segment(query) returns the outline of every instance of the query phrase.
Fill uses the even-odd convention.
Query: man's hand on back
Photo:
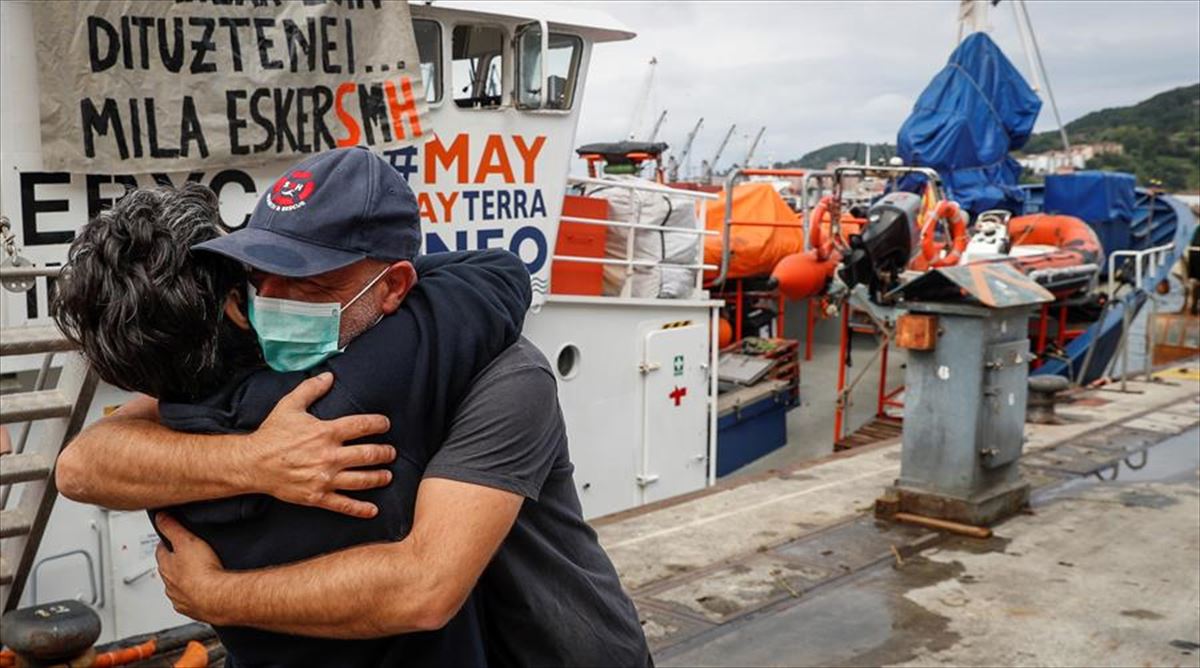
[[[350,441],[388,430],[388,419],[378,415],[354,415],[324,422],[307,413],[307,408],[332,387],[333,375],[326,373],[307,380],[283,398],[257,431],[250,434],[205,435],[176,432],[158,423],[157,401],[148,397],[136,397],[112,415],[86,428],[62,453],[55,469],[59,492],[74,500],[120,510],[138,510],[261,492],[291,503],[317,507],[361,518],[372,518],[378,511],[373,504],[349,498],[338,490],[358,490],[384,486],[391,481],[389,470],[347,470],[387,464],[396,458],[394,448],[380,444],[343,445]]]
[[[250,473],[257,479],[251,483],[257,490],[289,503],[318,507],[361,518],[372,518],[378,511],[373,504],[348,497],[337,491],[370,489],[388,485],[392,475],[387,469],[351,470],[358,467],[377,466],[395,460],[395,449],[390,445],[368,444],[345,446],[345,442],[373,434],[385,433],[389,428],[389,420],[383,415],[354,415],[327,421],[320,420],[307,412],[308,407],[327,392],[333,381],[332,373],[324,373],[305,381],[284,397],[257,430],[247,437],[251,456]]]
[[[156,549],[159,576],[163,582],[166,594],[178,612],[194,619],[210,618],[203,596],[213,589],[213,580],[221,575],[222,567],[219,558],[209,545],[182,526],[176,519],[165,513],[159,513],[155,518],[155,525],[175,549],[169,550],[163,542],[159,543]]]

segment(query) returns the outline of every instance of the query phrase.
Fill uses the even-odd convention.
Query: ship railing
[[[800,199],[802,219],[803,250],[809,251],[809,240],[812,211],[825,193],[823,186],[824,181],[832,179],[834,175],[833,171],[817,170],[809,170],[802,176]],[[815,183],[815,188],[809,186]]]
[[[615,228],[697,236],[702,240],[697,245],[695,262],[681,263],[658,260],[639,260],[634,257],[636,234],[628,234],[624,257],[592,257],[556,254],[552,256],[552,261],[559,262],[620,266],[625,268],[624,285],[621,296],[627,296],[632,286],[631,280],[636,268],[648,268],[665,267],[695,271],[694,294],[701,295],[704,288],[704,272],[721,270],[723,266],[705,263],[703,237],[716,236],[720,233],[706,229],[703,203],[720,198],[717,194],[673,188],[652,182],[635,182],[599,177],[584,177],[568,176],[568,185],[595,185],[628,190],[633,200],[638,192],[662,194],[674,198],[689,198],[695,208],[696,228],[664,226],[604,219],[562,215],[559,219],[564,222]]]
[[[1118,260],[1125,258],[1123,265],[1127,270],[1132,262],[1134,273],[1123,280],[1135,288],[1146,291],[1150,309],[1144,329],[1140,337],[1144,352],[1144,365],[1141,370],[1149,377],[1153,370],[1154,326],[1158,308],[1157,291],[1144,284],[1158,275],[1159,270],[1173,256],[1174,244],[1166,244],[1155,247],[1139,250],[1113,250],[1108,257],[1108,292],[1110,300],[1114,298],[1118,282],[1116,272]],[[1126,382],[1137,374],[1131,374],[1130,367],[1131,363],[1130,346],[1134,321],[1127,302],[1122,312],[1122,328],[1118,346],[1119,350],[1112,362],[1114,368],[1119,358],[1121,366],[1121,391],[1126,391]]]
[[[723,286],[726,281],[731,257],[731,231],[734,226],[763,227],[799,227],[803,231],[803,221],[799,225],[794,221],[733,221],[733,207],[734,191],[738,182],[752,176],[770,176],[801,179],[802,186],[807,184],[806,176],[809,170],[787,169],[734,168],[726,177],[724,188],[725,210],[721,234],[722,240],[722,248],[720,270],[711,284],[715,286]],[[806,188],[802,187],[802,197]]]
[[[1127,278],[1127,282],[1136,288],[1145,288],[1144,282],[1166,263],[1172,255],[1174,250],[1174,244],[1166,244],[1156,247],[1140,250],[1122,250],[1112,251],[1108,257],[1108,291],[1110,296],[1114,294],[1117,282],[1116,277],[1116,270],[1118,259],[1127,258],[1124,263],[1125,268],[1132,262],[1134,269],[1133,275]]]

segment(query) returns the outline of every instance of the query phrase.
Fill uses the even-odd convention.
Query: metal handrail
[[[840,180],[842,173],[859,173],[863,175],[870,175],[874,173],[891,173],[895,174],[918,173],[924,174],[936,184],[940,184],[940,177],[934,168],[915,166],[890,166],[854,165],[835,166],[834,173],[835,179]]]
[[[711,193],[673,188],[650,182],[621,181],[599,177],[582,177],[568,176],[568,184],[588,184],[629,190],[632,199],[635,192],[646,192],[670,196],[691,198],[696,209],[696,228],[673,228],[605,219],[570,216],[560,216],[560,221],[625,229],[694,235],[698,237],[715,236],[716,232],[705,229],[705,217],[699,205],[702,200],[717,200],[720,196]],[[552,261],[625,266],[625,285],[627,289],[635,267],[667,267],[698,270],[694,286],[695,290],[703,290],[703,272],[718,269],[716,265],[704,264],[704,243],[697,243],[697,262],[685,264],[633,259],[636,233],[629,233],[627,241],[625,258],[600,258],[554,254],[550,257]]]
[[[65,267],[56,265],[54,266],[32,266],[6,267],[0,268],[0,280],[9,279],[16,279],[46,277],[59,277]]]
[[[579,184],[589,184],[628,188],[632,187],[637,190],[673,195],[682,195],[689,196],[699,199],[708,199],[715,200],[719,199],[719,194],[674,188],[651,182],[647,182],[640,184],[635,184],[598,177],[586,177],[568,176],[568,183]]]
[[[96,606],[101,601],[96,582],[96,571],[93,559],[90,553],[84,549],[76,549],[43,558],[34,565],[30,576],[31,584],[31,604],[36,606],[38,602],[38,578],[40,569],[44,564],[71,556],[80,555],[84,557],[88,573],[88,580],[91,591],[91,598],[88,605]]]
[[[738,170],[743,176],[763,176],[804,177],[808,172],[808,170],[800,169],[782,169],[760,168],[746,168]]]
[[[803,179],[801,183],[801,198],[803,241],[803,248],[805,251],[810,250],[808,246],[811,223],[811,213],[813,208],[815,208],[815,203],[809,202],[808,197],[810,181],[816,179],[819,185],[821,179],[833,177],[833,172],[822,170],[815,170],[809,172]],[[816,201],[820,201],[819,195]]]
[[[733,193],[738,180],[751,176],[784,176],[805,178],[808,170],[774,169],[735,168],[727,175],[724,187],[725,195],[725,209],[722,230],[722,241],[721,262],[718,276],[712,281],[711,286],[723,286],[727,279],[731,250],[730,238],[731,234],[731,228],[734,224],[762,226],[785,226],[773,223],[760,223],[738,222],[732,220],[733,202]]]
[[[1156,247],[1139,250],[1119,250],[1111,252],[1108,257],[1108,292],[1110,299],[1115,295],[1116,283],[1116,261],[1120,258],[1132,258],[1134,263],[1134,274],[1130,283],[1136,289],[1145,289],[1144,283],[1150,272],[1164,265],[1170,253],[1174,248],[1174,244],[1165,244]],[[1118,345],[1119,356],[1114,356],[1111,364],[1114,368],[1118,358],[1121,360],[1121,391],[1125,391],[1130,374],[1129,367],[1130,363],[1129,346],[1131,330],[1133,319],[1130,314],[1130,305],[1127,301],[1124,305],[1122,316],[1122,330]],[[1147,295],[1151,310],[1144,333],[1145,343],[1146,365],[1147,378],[1153,369],[1154,322],[1157,311],[1157,296],[1153,290],[1148,290]]]
[[[560,221],[611,227],[664,232],[663,226],[619,222],[601,219],[570,216],[560,216]],[[717,231],[702,229],[669,228],[671,233],[715,236],[719,235]]]
[[[841,214],[842,178],[845,174],[852,173],[868,176],[879,174],[890,174],[899,175],[915,173],[923,174],[933,183],[939,197],[943,196],[940,177],[934,168],[915,166],[889,166],[855,165],[851,164],[834,167],[834,188],[829,210],[831,238],[836,239],[840,238]]]
[[[1167,244],[1141,250],[1122,250],[1112,251],[1108,257],[1108,291],[1111,297],[1115,288],[1116,259],[1124,257],[1134,259],[1134,276],[1131,284],[1136,288],[1141,288],[1147,273],[1150,269],[1162,266],[1167,256],[1174,249],[1174,244]],[[1143,259],[1149,260],[1144,267]]]
[[[556,255],[555,259],[567,262],[624,266],[628,265],[651,268],[665,266],[682,269],[701,269],[706,271],[719,269],[717,265],[705,264],[665,264],[661,262],[650,260],[629,260],[618,258],[601,258],[581,256],[571,256],[567,255],[561,256]]]

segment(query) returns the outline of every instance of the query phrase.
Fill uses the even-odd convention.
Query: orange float
[[[967,217],[956,202],[946,200],[938,203],[930,213],[922,229],[920,243],[922,259],[927,267],[936,268],[957,265],[966,249],[969,239],[967,232]],[[944,241],[940,242],[935,238],[940,223],[944,223],[948,231],[948,238]]]
[[[718,348],[726,348],[733,340],[734,334],[732,325],[727,318],[719,318],[718,335]]]
[[[1074,256],[1072,264],[1099,264],[1102,260],[1103,250],[1095,231],[1081,219],[1067,215],[1035,214],[1011,218],[1008,224],[1008,233],[1013,246],[1043,245],[1056,247],[1061,251]]]

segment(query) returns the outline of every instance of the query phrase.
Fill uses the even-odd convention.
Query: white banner
[[[42,152],[46,170],[129,174],[258,165],[343,146],[364,145],[379,149],[415,144],[430,136],[419,59],[407,2],[377,0],[153,0],[77,0],[73,2],[37,2],[33,8],[40,90]]]

